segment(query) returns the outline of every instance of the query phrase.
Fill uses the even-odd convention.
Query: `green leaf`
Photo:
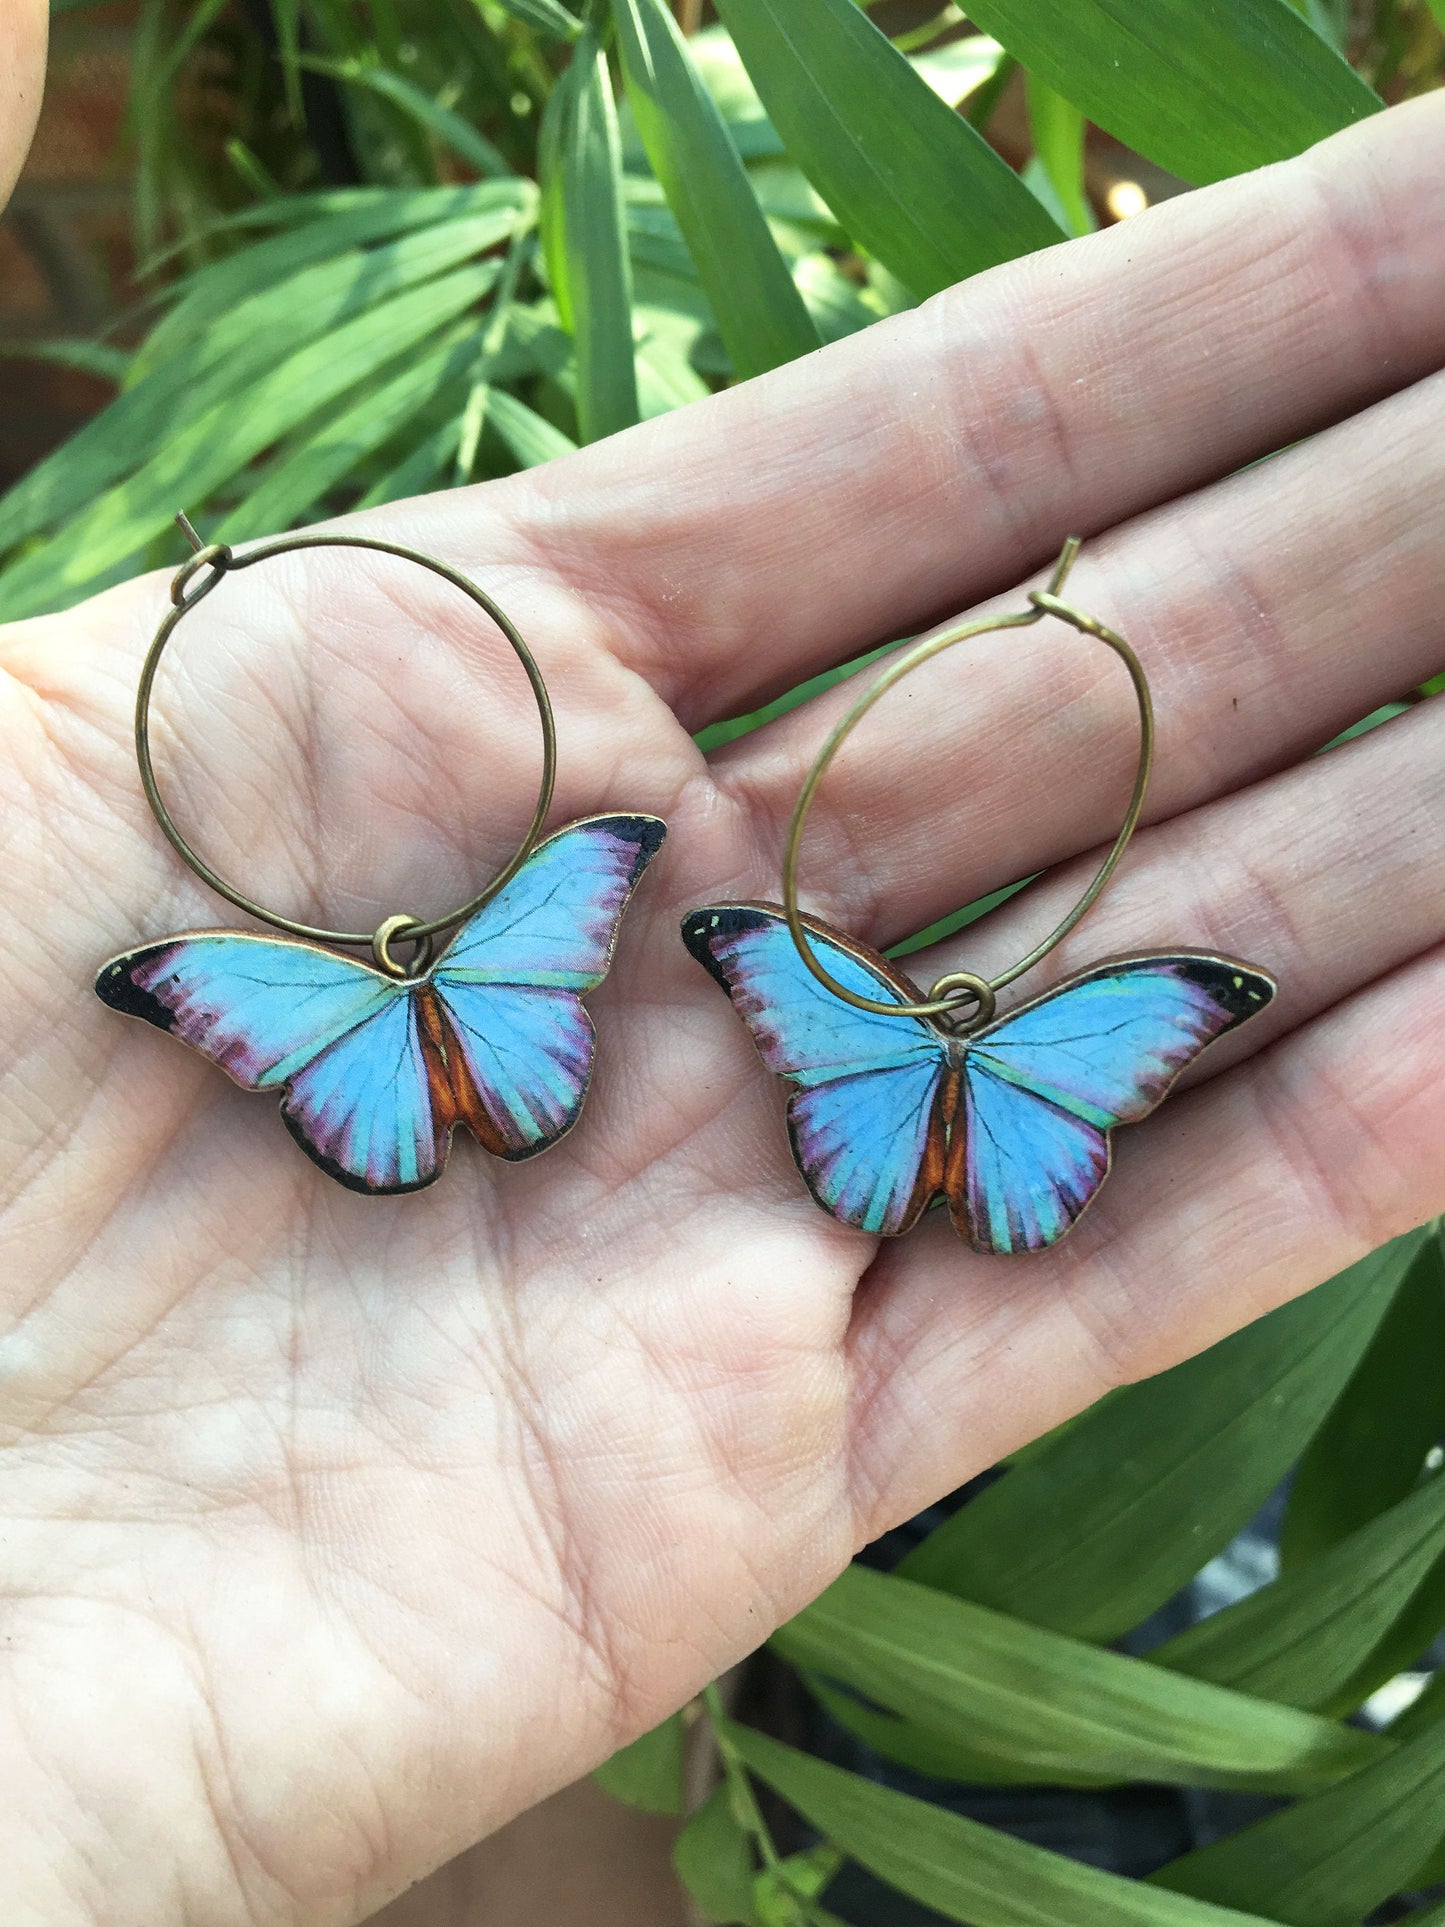
[[[1028,114],[1037,165],[1048,185],[1062,225],[1075,237],[1093,231],[1098,225],[1085,188],[1085,119],[1079,110],[1032,74],[1027,83]]]
[[[1059,230],[1016,176],[969,124],[949,108],[852,0],[723,0],[719,9],[791,158],[802,168],[847,231],[921,298],[979,270],[1048,245],[1059,238]]]
[[[132,358],[129,352],[109,343],[91,340],[63,338],[37,342],[0,341],[0,357],[41,360],[72,368],[118,385],[125,380]]]
[[[902,1893],[965,1927],[1124,1927],[1272,1927],[1257,1914],[1228,1910],[1113,1875],[1032,1845],[925,1802],[866,1781],[740,1726],[730,1727],[730,1738],[749,1768],[851,1858]]]
[[[736,1818],[726,1783],[719,1784],[685,1825],[674,1846],[673,1865],[684,1887],[711,1921],[722,1927],[753,1927],[755,1917],[753,1908],[754,1862],[747,1834]]]
[[[612,0],[629,104],[653,168],[685,238],[738,376],[748,378],[819,347],[819,336],[770,231],[720,113],[691,60],[681,35],[662,0]]]
[[[376,479],[354,505],[358,509],[374,507],[420,494],[433,488],[456,456],[462,427],[460,417],[456,417],[431,432],[393,466]]]
[[[495,278],[495,263],[482,263],[439,277],[364,312],[319,340],[309,342],[247,387],[244,408],[228,395],[169,438],[136,474],[89,505],[57,537],[25,553],[0,576],[0,608],[8,615],[27,614],[73,601],[101,573],[165,530],[180,503],[198,504],[299,423],[447,325],[481,298]]]
[[[683,1811],[683,1715],[678,1711],[622,1749],[595,1770],[592,1776],[612,1797],[645,1811],[676,1816]]]
[[[452,218],[432,220],[379,246],[345,245],[396,230],[399,210],[371,206],[334,222],[318,259],[319,235],[303,230],[279,235],[204,272],[176,313],[160,324],[138,355],[123,393],[13,487],[0,502],[0,549],[7,549],[47,526],[72,517],[119,478],[161,453],[183,425],[206,413],[225,396],[248,395],[253,381],[276,373],[278,363],[313,339],[354,320],[369,308],[505,239],[529,208],[533,194],[511,190],[461,214],[451,197]],[[398,196],[414,208],[417,197]]]
[[[1381,1749],[1376,1737],[1035,1626],[896,1577],[854,1565],[772,1638],[773,1647],[795,1665],[814,1668],[927,1731],[949,1740],[965,1735],[968,1752],[1034,1781],[1154,1779],[1193,1785],[1285,1792],[1315,1787],[1354,1772]]]
[[[542,224],[544,253],[560,316],[576,342],[578,421],[583,441],[593,441],[637,422],[639,411],[633,343],[630,270],[624,228],[619,140],[610,77],[595,31],[589,28],[578,42],[570,65],[553,91],[544,116],[541,150],[543,187]]]
[[[582,22],[557,0],[497,0],[497,4],[506,12],[530,27],[555,39],[566,41],[575,40],[582,31]]]
[[[1183,1585],[1247,1523],[1298,1456],[1355,1368],[1423,1235],[1417,1231],[1172,1370],[1124,1389],[1085,1413],[1050,1448],[1022,1461],[936,1530],[899,1567],[905,1576],[1041,1624],[1100,1641],[1114,1638],[1146,1617]]]
[[[487,422],[522,467],[532,467],[575,451],[576,445],[568,436],[506,390],[494,388],[488,393]]]
[[[1354,1927],[1379,1904],[1406,1885],[1445,1830],[1445,1728],[1429,1729],[1360,1773],[1170,1864],[1151,1878],[1160,1885],[1226,1906],[1257,1909],[1292,1927]]]
[[[1198,185],[1288,157],[1382,106],[1378,97],[1284,0],[1128,0],[981,0],[969,6],[970,19],[1000,40],[1023,65],[1118,139],[1181,177]]]
[[[1425,1239],[1369,1348],[1303,1457],[1293,1485],[1281,1537],[1281,1556],[1286,1565],[1318,1555],[1412,1490],[1421,1475],[1427,1454],[1445,1431],[1445,1256],[1438,1230]]]
[[[338,413],[327,412],[315,432],[269,471],[249,494],[223,518],[210,539],[234,542],[293,527],[321,502],[327,491],[402,429],[449,382],[463,375],[476,353],[471,328],[453,333],[440,347],[419,357],[408,356],[406,364]]]
[[[515,173],[500,150],[464,118],[400,74],[369,59],[331,59],[304,55],[300,64],[345,83],[364,88],[396,106],[483,177],[509,178]]]
[[[1413,1600],[1434,1574],[1445,1550],[1445,1479],[1437,1477],[1320,1555],[1149,1652],[1150,1662],[1285,1703],[1338,1714],[1357,1705],[1397,1670],[1395,1628],[1410,1618]],[[1403,1663],[1425,1648],[1434,1632],[1427,1625],[1422,1638],[1407,1631]],[[1436,1584],[1432,1591],[1432,1609],[1445,1615]]]
[[[1406,1916],[1402,1917],[1402,1927],[1408,1927],[1408,1923],[1412,1921],[1419,1927],[1445,1927],[1445,1901],[1434,1907],[1412,1911]],[[1431,5],[1445,14],[1445,0],[1431,0]],[[1440,23],[1445,27],[1445,19]]]

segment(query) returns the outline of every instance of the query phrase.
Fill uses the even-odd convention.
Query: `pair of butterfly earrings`
[[[332,1179],[368,1195],[419,1190],[439,1177],[460,1123],[494,1156],[518,1161],[549,1148],[577,1122],[591,1076],[595,1038],[583,997],[606,977],[626,903],[666,832],[649,814],[594,815],[541,838],[555,777],[556,735],[544,679],[523,637],[484,590],[434,558],[375,538],[327,535],[287,537],[237,556],[223,544],[203,546],[184,516],[177,518],[195,553],[172,581],[172,605],[145,658],[136,703],[136,748],[143,788],[160,827],[183,859],[216,893],[283,936],[224,930],[181,934],[120,954],[101,967],[95,989],[107,1006],[178,1036],[249,1090],[279,1092],[283,1121],[301,1147]],[[957,1231],[981,1252],[1045,1249],[1069,1231],[1108,1174],[1112,1127],[1145,1117],[1202,1049],[1268,1004],[1276,988],[1267,974],[1232,959],[1185,950],[1106,961],[999,1018],[995,995],[1046,956],[1086,914],[1113,875],[1140,817],[1152,759],[1153,718],[1146,675],[1124,638],[1059,598],[1079,543],[1069,541],[1046,589],[1029,595],[1028,608],[955,626],[900,653],[835,727],[801,789],[785,845],[782,902],[708,905],[683,919],[683,941],[734,1002],[766,1065],[788,1085],[787,1124],[795,1160],[814,1200],[835,1218],[878,1236],[906,1233],[930,1204],[945,1199]],[[175,824],[156,784],[148,738],[152,691],[162,654],[179,621],[227,575],[291,550],[321,547],[367,548],[417,564],[456,587],[497,624],[526,671],[541,718],[544,756],[536,807],[517,852],[481,893],[440,919],[391,915],[373,932],[334,932],[271,912],[232,887],[194,852]],[[1122,828],[1086,891],[1057,928],[995,979],[955,970],[925,995],[882,955],[799,911],[797,869],[805,817],[828,766],[857,723],[904,675],[953,644],[989,631],[1032,624],[1050,613],[1107,645],[1127,666],[1138,703],[1142,738],[1136,779]],[[439,957],[436,936],[456,930]]]

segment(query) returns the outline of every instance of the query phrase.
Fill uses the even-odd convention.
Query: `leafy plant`
[[[802,355],[970,274],[1096,224],[1086,167],[1091,123],[1189,184],[1278,159],[1445,71],[1443,0],[1131,0],[969,0],[891,33],[854,0],[720,0],[714,25],[655,0],[326,0],[143,0],[131,116],[138,234],[151,293],[139,337],[55,351],[117,380],[115,401],[0,501],[0,616],[64,605],[153,560],[180,505],[231,540],[525,466]],[[846,1857],[945,1918],[987,1927],[1353,1927],[1393,1894],[1445,1877],[1445,1690],[1433,1685],[1383,1733],[1347,1719],[1445,1627],[1445,1489],[1437,1472],[1445,1270],[1438,1228],[1418,1231],[1168,1375],[1122,1391],[1024,1454],[890,1573],[851,1570],[772,1641],[838,1723],[885,1758],[943,1781],[1103,1786],[1144,1779],[1268,1792],[1278,1811],[1141,1882],[1128,1882],[826,1764],[729,1719],[715,1690],[616,1757],[598,1776],[622,1800],[680,1815],[684,1723],[702,1722],[716,1747],[718,1787],[680,1832],[677,1869],[709,1919],[758,1927],[828,1927],[828,1885]],[[1295,1465],[1280,1578],[1142,1657],[1113,1649],[1233,1537]],[[988,137],[1019,67],[1031,155],[1016,169]],[[765,1820],[763,1787],[804,1817],[819,1844],[783,1854]],[[709,745],[761,719],[712,730]]]

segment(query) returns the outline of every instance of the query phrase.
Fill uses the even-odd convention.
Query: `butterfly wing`
[[[831,1215],[876,1235],[896,1235],[909,1229],[943,1180],[943,1133],[937,1109],[947,1067],[947,1046],[935,1028],[909,1015],[890,1016],[856,1010],[819,984],[805,968],[780,912],[762,904],[699,908],[683,920],[683,941],[731,998],[769,1068],[792,1085],[787,1117],[795,1159],[814,1197]],[[804,921],[828,971],[851,990],[876,1000],[914,1001],[914,992],[884,961],[810,919]]]
[[[167,1031],[208,1057],[247,1090],[280,1090],[286,1125],[308,1154],[334,1178],[360,1192],[391,1192],[418,1189],[439,1175],[452,1122],[434,1098],[412,990],[353,959],[303,942],[219,931],[180,936],[124,954],[101,967],[96,992],[111,1007]]]
[[[1229,959],[1181,954],[1127,959],[1098,967],[1003,1018],[969,1040],[964,1060],[963,1127],[950,1148],[947,1184],[956,1224],[979,1250],[1001,1252],[1042,1249],[1062,1237],[1088,1204],[1109,1170],[1111,1128],[1145,1117],[1161,1100],[1181,1071],[1210,1043],[1263,1008],[1274,995],[1275,983],[1265,974]]]
[[[620,919],[636,883],[663,840],[666,826],[653,816],[595,817],[569,826],[542,843],[503,890],[461,929],[432,973],[431,983],[444,1018],[456,1113],[488,1149],[508,1159],[526,1158],[548,1147],[573,1124],[584,1100],[593,1062],[595,1032],[581,996],[601,982],[610,965]]]

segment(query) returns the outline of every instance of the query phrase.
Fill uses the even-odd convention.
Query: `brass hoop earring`
[[[225,544],[204,544],[183,514],[176,518],[194,552],[171,582],[171,605],[144,657],[136,698],[135,744],[142,789],[161,831],[191,870],[224,900],[283,934],[278,940],[239,930],[186,933],[124,953],[103,964],[95,986],[103,1003],[171,1033],[214,1060],[247,1090],[278,1089],[287,1128],[323,1171],[366,1194],[418,1190],[441,1174],[456,1124],[465,1124],[489,1152],[511,1160],[535,1155],[572,1128],[592,1073],[593,1030],[580,998],[605,976],[630,892],[666,834],[660,819],[644,814],[584,818],[541,840],[556,781],[557,743],[552,706],[540,668],[515,623],[478,584],[433,556],[380,538],[326,534],[286,536],[237,555]],[[542,766],[535,806],[519,847],[482,890],[439,918],[391,913],[371,932],[336,931],[270,910],[226,880],[195,850],[175,822],[157,783],[150,746],[151,705],[159,663],[180,621],[226,577],[288,552],[321,548],[368,549],[421,567],[462,592],[499,627],[526,673],[542,727]],[[433,963],[437,934],[457,927],[440,961]],[[372,964],[343,953],[356,945],[369,947]],[[408,964],[395,956],[396,945],[413,946]]]
[[[1115,873],[1140,821],[1153,761],[1156,728],[1148,680],[1135,650],[1117,631],[1061,598],[1080,543],[1070,537],[1045,588],[1031,592],[1023,609],[961,623],[904,650],[864,691],[828,735],[801,788],[783,846],[782,903],[713,904],[693,912],[683,922],[683,941],[731,998],[766,1062],[789,1086],[788,1123],[794,1157],[816,1202],[833,1216],[876,1236],[905,1233],[932,1202],[946,1201],[957,1230],[982,1252],[1042,1250],[1066,1234],[1108,1175],[1113,1127],[1142,1118],[1160,1102],[1181,1070],[1212,1041],[1265,1006],[1276,991],[1272,977],[1233,959],[1190,951],[1124,957],[1103,963],[1000,1018],[996,995],[1049,955],[1093,908]],[[958,968],[943,972],[925,995],[887,958],[800,910],[798,863],[809,809],[833,760],[858,723],[906,674],[959,643],[987,633],[1032,625],[1050,614],[1105,644],[1128,670],[1139,716],[1140,745],[1133,787],[1121,827],[1082,895],[1053,929],[1011,966],[991,978]]]

